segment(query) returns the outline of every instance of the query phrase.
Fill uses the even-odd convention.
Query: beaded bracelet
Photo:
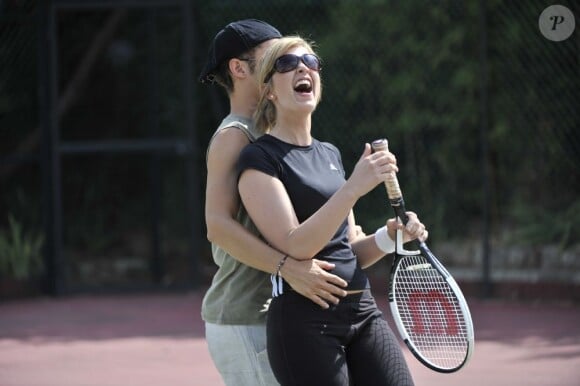
[[[278,264],[276,272],[276,276],[281,276],[280,272],[282,267],[285,263],[289,255],[284,255],[284,257],[282,257]]]

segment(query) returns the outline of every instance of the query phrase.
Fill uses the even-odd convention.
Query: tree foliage
[[[364,143],[385,136],[400,165],[399,178],[409,209],[417,212],[431,230],[433,239],[479,237],[484,205],[483,170],[489,170],[494,233],[509,232],[517,242],[570,244],[579,240],[580,160],[579,60],[577,31],[567,40],[556,44],[540,36],[536,20],[546,4],[535,0],[525,7],[499,0],[485,2],[444,0],[428,3],[417,1],[243,1],[195,2],[193,13],[194,55],[190,78],[196,78],[215,32],[232,20],[253,17],[267,20],[286,34],[298,34],[313,40],[323,60],[323,99],[314,117],[313,133],[319,139],[335,143],[340,149],[348,172],[361,155]],[[154,12],[137,8],[128,11],[108,40],[76,97],[60,120],[61,139],[74,141],[149,138],[172,138],[185,135],[185,110],[194,108],[199,179],[205,180],[205,145],[228,107],[224,93],[219,88],[194,83],[194,106],[183,105],[183,26],[179,8],[163,7]],[[24,6],[1,4],[0,75],[1,151],[3,156],[24,150],[33,157],[27,164],[4,160],[0,166],[0,228],[8,228],[8,213],[39,230],[41,221],[40,142],[28,141],[29,134],[40,128],[38,96],[42,88],[37,51],[41,40],[34,3]],[[128,156],[69,157],[63,161],[62,184],[67,244],[100,251],[123,242],[122,227],[134,230],[144,226],[144,210],[151,209],[151,159]],[[100,32],[115,10],[72,9],[57,12],[59,89],[64,91]],[[185,179],[179,161],[162,160],[165,234],[187,237],[183,195]],[[370,232],[391,215],[381,186],[356,205],[357,219]],[[17,200],[19,191],[38,209],[33,217]],[[482,137],[490,143],[487,158],[483,157]]]

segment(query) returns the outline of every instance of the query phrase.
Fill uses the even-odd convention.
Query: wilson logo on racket
[[[414,292],[409,295],[408,305],[413,323],[412,332],[416,334],[446,334],[451,336],[459,334],[459,328],[457,319],[454,314],[454,306],[441,291],[433,290],[426,292]],[[440,316],[434,318],[434,314]]]

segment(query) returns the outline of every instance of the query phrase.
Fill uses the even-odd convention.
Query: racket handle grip
[[[402,198],[402,193],[399,186],[398,180],[395,173],[391,172],[388,176],[385,184],[388,196],[392,203],[396,201],[400,201]],[[388,143],[387,139],[379,139],[372,142],[371,146],[374,151],[388,151]]]

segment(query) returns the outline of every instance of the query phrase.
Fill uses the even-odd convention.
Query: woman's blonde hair
[[[313,47],[314,43],[308,42],[299,36],[288,36],[276,40],[272,45],[266,49],[262,58],[259,62],[256,71],[256,76],[259,86],[260,92],[259,99],[256,110],[254,114],[255,127],[258,132],[263,134],[269,132],[276,122],[276,109],[274,104],[268,97],[272,90],[272,77],[271,75],[274,70],[274,64],[277,59],[293,48],[298,47],[304,47],[310,54],[315,54]],[[317,103],[320,102],[322,86],[317,96]],[[269,77],[268,82],[265,81]]]

